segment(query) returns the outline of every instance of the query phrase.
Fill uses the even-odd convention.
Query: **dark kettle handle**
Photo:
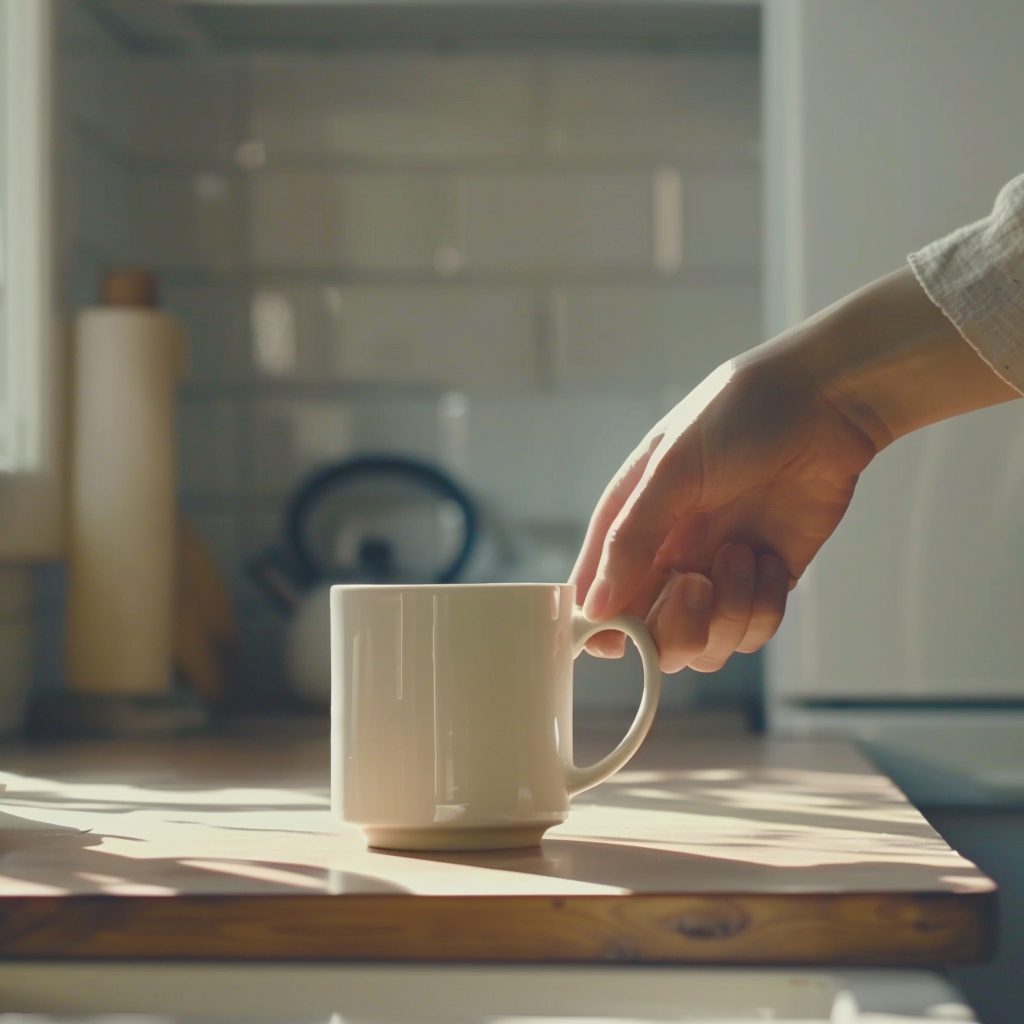
[[[406,457],[394,456],[360,456],[322,469],[307,480],[291,499],[285,513],[285,540],[291,557],[301,576],[310,580],[324,578],[323,568],[317,564],[307,539],[304,527],[309,515],[323,496],[350,483],[376,477],[400,478],[415,483],[456,505],[461,510],[464,526],[464,542],[453,560],[435,575],[434,583],[447,583],[458,579],[470,560],[478,537],[479,517],[474,503],[468,495],[451,477],[430,464]]]

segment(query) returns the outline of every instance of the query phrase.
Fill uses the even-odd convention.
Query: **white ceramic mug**
[[[662,685],[657,652],[650,635],[640,620],[622,616],[596,626],[576,608],[574,585],[517,583],[400,586],[340,585],[331,590],[332,678],[332,802],[337,816],[359,827],[372,847],[411,850],[489,849],[536,845],[546,829],[566,819],[570,797],[600,783],[624,766],[639,748],[653,720]],[[621,743],[606,757],[587,768],[574,766],[572,736],[572,663],[589,637],[606,628],[629,634],[642,656],[645,686],[637,715]]]

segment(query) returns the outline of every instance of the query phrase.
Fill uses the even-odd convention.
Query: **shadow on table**
[[[873,856],[870,850],[852,853],[840,863],[807,863],[766,862],[753,850],[740,844],[694,853],[639,844],[594,840],[549,838],[533,850],[395,855],[559,878],[646,893],[699,892],[819,892],[828,893],[896,891],[986,891],[990,887],[984,877],[966,865],[958,869],[915,861],[910,855],[902,862]]]
[[[379,893],[384,894],[409,893],[407,888],[391,880],[361,872],[325,868],[291,862],[222,857],[144,857],[145,842],[139,841],[139,858],[101,849],[105,839],[134,840],[51,824],[0,812],[0,889],[4,896],[59,895],[66,892],[78,895],[157,896],[217,894],[224,895]]]

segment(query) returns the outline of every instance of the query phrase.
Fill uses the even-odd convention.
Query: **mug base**
[[[510,849],[538,846],[546,830],[558,822],[535,824],[522,826],[465,828],[437,827],[365,827],[361,829],[370,848],[404,851],[431,851],[435,852]]]

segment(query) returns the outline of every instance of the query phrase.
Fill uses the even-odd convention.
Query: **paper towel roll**
[[[67,635],[68,688],[80,693],[130,695],[162,694],[171,690],[177,523],[175,464],[175,387],[184,367],[185,339],[183,328],[171,316],[152,307],[124,305],[88,308],[80,313],[76,324],[72,418],[69,544],[69,593]]]

